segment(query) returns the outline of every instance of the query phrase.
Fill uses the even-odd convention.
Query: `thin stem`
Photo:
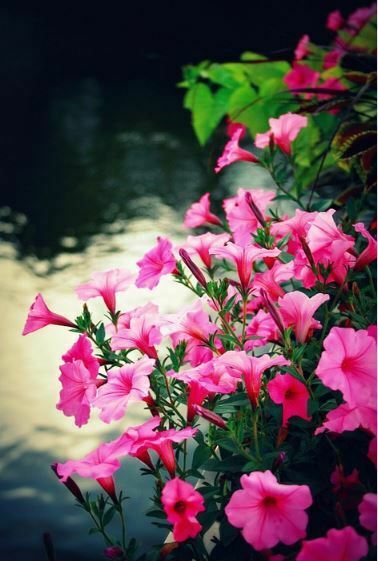
[[[258,413],[253,411],[252,422],[253,437],[256,455],[259,460],[261,460],[261,456],[259,444],[258,435],[258,425],[257,427]]]

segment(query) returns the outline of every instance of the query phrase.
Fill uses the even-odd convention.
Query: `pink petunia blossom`
[[[97,358],[93,355],[93,349],[90,340],[86,334],[81,334],[73,345],[62,357],[63,363],[71,363],[77,360],[81,360],[83,363],[86,369],[88,369],[92,376],[95,377],[97,376],[99,368],[99,362]]]
[[[347,23],[351,31],[357,32],[363,27],[364,27],[369,20],[376,14],[377,6],[374,2],[370,7],[366,7],[360,8],[353,12],[348,18]]]
[[[154,359],[144,357],[134,363],[130,364],[126,364],[120,368],[114,368],[108,371],[108,378],[107,383],[101,386],[98,391],[98,395],[93,404],[96,407],[101,409],[100,417],[104,422],[109,423],[114,420],[121,419],[124,415],[129,404],[133,402],[142,401],[148,394],[150,385],[149,378],[154,369]]]
[[[292,67],[292,69],[288,72],[284,78],[284,81],[290,90],[294,90],[312,88],[316,87],[320,74],[312,69],[307,65],[300,63],[295,62]],[[307,93],[305,97],[309,98],[314,94]]]
[[[276,222],[271,225],[271,234],[280,239],[290,234],[287,247],[290,254],[295,255],[298,250],[302,248],[301,242],[301,238],[305,238],[312,222],[315,218],[318,212],[307,212],[296,208],[294,217],[283,220],[279,222]]]
[[[168,521],[174,525],[173,530],[173,536],[175,541],[180,542],[186,541],[187,539],[196,537],[202,528],[196,517],[201,512],[205,510],[203,497],[199,492],[195,490],[191,484],[176,477],[166,483],[163,489],[161,499]]]
[[[111,547],[107,547],[104,551],[104,554],[107,559],[119,559],[123,556],[124,552],[119,546],[109,546]]]
[[[269,296],[274,301],[278,301],[278,298],[285,295],[285,292],[281,286],[281,283],[290,280],[293,276],[293,271],[294,269],[293,262],[283,263],[276,261],[270,269],[261,273],[256,273],[253,279],[252,286],[254,291],[253,294],[257,292],[257,296],[248,303],[248,308],[253,310],[263,305],[262,297],[260,295],[260,290],[264,289]]]
[[[260,213],[264,215],[269,204],[275,196],[274,192],[261,189],[247,189],[239,188],[236,196],[228,198],[223,201],[223,205],[228,223],[233,235],[235,242],[240,245],[247,245],[251,243],[252,239],[252,234],[255,233],[260,225],[255,214],[246,200],[246,195],[249,194]]]
[[[342,404],[333,410],[329,411],[324,422],[315,432],[316,435],[328,430],[332,432],[340,434],[345,431],[353,431],[359,428],[363,428],[376,435],[377,430],[377,412],[375,400],[369,400],[365,403],[359,403],[354,405]],[[356,395],[357,400],[359,396]]]
[[[343,26],[345,22],[343,17],[340,11],[338,10],[334,10],[328,14],[326,25],[327,29],[331,30],[332,31],[337,31]]]
[[[337,91],[343,91],[347,89],[345,85],[337,78],[333,77],[328,77],[320,86],[320,88],[325,89],[332,90],[332,93],[321,93],[317,94],[318,100],[324,100],[331,99],[335,95]],[[332,110],[335,111],[337,110]]]
[[[231,138],[237,130],[242,129],[242,133],[240,135],[240,139],[241,139],[245,136],[247,129],[247,128],[244,124],[235,122],[233,122],[228,116],[226,120],[227,124],[226,129],[226,133],[229,138]]]
[[[122,328],[118,329],[116,334],[111,338],[111,346],[112,350],[137,349],[143,354],[145,354],[151,358],[156,359],[157,357],[155,346],[159,344],[162,339],[162,335],[157,324],[157,319],[155,315],[148,315],[130,318],[130,328]]]
[[[48,325],[57,325],[75,328],[75,324],[66,318],[49,310],[41,294],[39,292],[30,308],[22,334],[25,335],[40,329]]]
[[[313,318],[313,316],[317,310],[322,304],[330,299],[329,294],[317,294],[311,297],[299,291],[293,291],[284,295],[279,301],[280,310],[284,323],[284,327],[293,327],[296,339],[299,343],[304,343],[311,334],[313,329],[319,329],[322,327],[321,323]]]
[[[291,113],[281,115],[278,119],[272,118],[269,119],[270,130],[265,133],[257,134],[255,138],[255,146],[261,149],[265,148],[269,145],[271,140],[286,154],[290,155],[292,150],[291,147],[292,143],[298,135],[301,129],[307,126],[308,122],[307,117]]]
[[[325,537],[319,538],[312,540],[306,540],[302,542],[301,549],[297,557],[297,561],[360,561],[368,552],[368,545],[366,539],[358,534],[352,526],[347,526],[339,530],[334,528],[328,531]]]
[[[58,473],[61,477],[63,482],[74,473],[76,473],[82,477],[86,478],[101,479],[109,477],[113,475],[113,473],[119,469],[121,464],[115,455],[115,448],[113,443],[103,443],[94,450],[88,454],[81,460],[69,460],[64,463],[58,463],[57,468]]]
[[[130,272],[120,269],[113,269],[106,271],[93,273],[89,282],[79,285],[76,289],[76,293],[81,300],[86,301],[93,298],[102,297],[109,311],[114,314],[116,310],[116,292],[124,291],[132,285],[134,277]]]
[[[357,260],[354,266],[355,270],[361,270],[372,262],[377,259],[377,240],[374,239],[372,235],[368,232],[363,223],[355,223],[354,226],[355,231],[361,234],[368,242],[367,246],[361,253],[357,258]]]
[[[323,343],[325,349],[322,354],[316,372],[317,376],[321,379],[324,384],[334,390],[340,390],[345,401],[353,407],[358,399],[360,403],[364,396],[369,397],[376,394],[376,341],[368,335],[366,330],[356,330],[349,328],[333,327]]]
[[[213,248],[210,249],[210,253],[221,259],[223,258],[232,261],[236,266],[237,271],[242,289],[246,292],[248,291],[250,281],[254,262],[265,257],[276,257],[280,254],[280,250],[276,248],[270,250],[252,245],[245,246],[245,247],[229,242],[225,246]]]
[[[289,365],[291,363],[282,356],[271,357],[266,354],[259,357],[254,357],[247,355],[245,351],[228,351],[218,358],[218,362],[224,365],[231,374],[244,380],[248,396],[254,408],[258,405],[258,400],[264,372],[275,366]]]
[[[176,268],[176,260],[172,251],[172,244],[168,239],[159,237],[157,239],[157,245],[146,253],[142,259],[137,262],[137,264],[140,269],[138,276],[135,283],[138,288],[148,288],[151,290],[159,284],[160,278],[164,275],[171,274]]]
[[[239,143],[246,130],[241,126],[236,129],[231,138],[226,144],[223,151],[222,155],[218,158],[216,167],[214,171],[218,173],[225,167],[235,162],[240,161],[244,161],[256,163],[259,160],[252,153],[244,149],[240,148]]]
[[[118,316],[116,326],[112,323],[105,326],[106,332],[109,336],[113,336],[117,334],[118,330],[123,329],[129,329],[130,325],[131,319],[140,317],[149,316],[149,317],[154,316],[156,317],[156,321],[158,321],[159,309],[157,305],[150,302],[127,312],[122,313]]]
[[[309,36],[305,33],[300,39],[294,52],[295,58],[296,60],[300,60],[306,57],[310,52],[309,48],[310,40]]]
[[[368,530],[372,532],[371,540],[374,545],[377,545],[377,495],[373,493],[366,493],[363,498],[358,508],[360,514],[359,518],[361,526]]]
[[[305,510],[312,505],[311,491],[307,485],[287,485],[278,483],[276,477],[269,471],[262,472],[256,471],[248,475],[243,475],[240,480],[242,489],[234,492],[229,502],[225,508],[225,512],[230,524],[241,529],[243,537],[252,547],[258,551],[273,547],[280,542],[290,545],[305,537],[308,520],[308,516]]]
[[[90,408],[96,396],[97,390],[97,386],[96,381],[97,371],[93,370],[91,371],[87,368],[82,360],[73,360],[72,362],[68,362],[60,366],[61,374],[59,378],[63,388],[60,392],[60,399],[56,407],[59,410],[63,411],[64,415],[69,416],[74,416],[75,420],[75,424],[79,427],[87,423],[90,416]]]
[[[268,342],[278,340],[279,338],[277,327],[270,314],[260,309],[255,316],[251,320],[246,329],[246,335],[251,339],[248,339],[245,345],[246,350],[256,347],[263,346]]]
[[[290,374],[279,374],[267,384],[267,389],[270,397],[274,403],[283,405],[283,412],[282,425],[286,427],[290,418],[296,416],[306,420],[310,420],[308,413],[308,406],[310,395],[306,385]]]
[[[324,70],[326,70],[334,67],[338,65],[340,62],[344,54],[344,51],[340,49],[333,49],[325,54],[324,57],[323,62],[323,66]]]
[[[202,262],[207,268],[211,268],[212,264],[212,257],[209,252],[210,248],[215,247],[221,246],[230,240],[231,236],[227,233],[216,235],[209,232],[198,236],[188,236],[186,243],[183,247],[191,256],[198,255],[202,261]]]
[[[199,201],[192,204],[190,208],[186,212],[184,222],[185,227],[190,228],[195,228],[206,224],[221,225],[221,220],[215,215],[210,211],[210,193],[207,192],[201,197]]]

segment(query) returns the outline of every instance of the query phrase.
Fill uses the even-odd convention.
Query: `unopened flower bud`
[[[273,463],[272,470],[273,472],[277,470],[281,465],[284,461],[286,457],[286,453],[284,452],[280,452],[276,459],[275,459]]]
[[[208,421],[222,429],[226,430],[227,428],[226,422],[218,415],[212,411],[201,406],[196,404],[192,406],[195,412],[195,413]]]
[[[82,494],[80,489],[76,483],[71,477],[67,477],[66,481],[62,482],[63,484],[71,493],[77,499],[80,504],[84,504],[85,500]],[[51,468],[58,478],[58,479],[62,480],[57,470],[57,463],[51,464]]]
[[[186,265],[190,270],[197,280],[201,286],[206,289],[207,285],[206,280],[203,274],[199,268],[192,260],[188,253],[185,249],[181,248],[179,251],[179,253],[181,257]]]
[[[260,225],[264,228],[266,227],[266,222],[264,217],[262,213],[254,201],[250,192],[246,192],[245,195],[245,200],[248,205],[252,211]]]
[[[118,499],[116,493],[114,480],[112,476],[107,476],[109,477],[97,478],[96,480],[99,484],[106,492],[112,500],[114,503],[118,503]]]
[[[261,289],[260,292],[264,304],[268,310],[272,318],[276,324],[280,332],[281,332],[283,335],[285,330],[283,320],[281,315],[278,309],[274,304],[264,289]]]
[[[303,250],[306,256],[313,271],[314,273],[316,270],[316,265],[310,248],[306,240],[303,236],[300,236],[300,242]]]
[[[111,547],[107,547],[104,551],[104,554],[107,559],[119,559],[123,554],[124,553],[122,549],[118,546],[109,546]]]

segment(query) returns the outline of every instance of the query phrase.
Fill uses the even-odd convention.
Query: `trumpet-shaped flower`
[[[263,346],[268,342],[278,340],[279,336],[277,327],[270,314],[260,309],[255,316],[251,320],[246,329],[246,335],[251,339],[248,339],[245,346],[246,350],[256,347]]]
[[[255,144],[257,147],[262,149],[268,146],[271,140],[286,154],[291,154],[291,145],[298,135],[301,129],[307,126],[308,122],[307,117],[291,113],[281,115],[278,119],[272,118],[269,119],[270,130],[265,133],[256,135]]]
[[[305,33],[300,39],[294,52],[295,58],[296,60],[300,60],[306,57],[310,52],[309,48],[310,40],[309,36]]]
[[[297,557],[297,561],[359,561],[364,558],[368,551],[368,547],[366,539],[358,534],[352,526],[347,526],[339,530],[334,528],[328,531],[325,537],[319,538],[312,540],[306,540],[302,542],[301,549]]]
[[[344,19],[340,11],[338,10],[334,10],[328,14],[326,25],[327,29],[331,30],[332,31],[338,31],[345,24]]]
[[[369,336],[366,330],[356,330],[348,328],[333,327],[324,341],[324,350],[320,358],[316,373],[325,385],[334,390],[340,390],[346,402],[352,407],[365,396],[369,397],[376,394],[376,342],[373,337]]]
[[[360,514],[359,518],[361,526],[370,531],[374,533],[371,538],[372,543],[375,545],[377,544],[377,494],[371,493],[366,493],[363,498],[358,508]]]
[[[283,263],[276,261],[272,267],[262,273],[256,273],[254,277],[252,285],[254,290],[260,293],[260,289],[264,289],[269,296],[273,301],[277,301],[280,296],[284,296],[285,292],[281,286],[282,283],[292,278],[293,274],[293,262]],[[255,309],[259,306],[263,305],[262,297],[258,296],[249,303],[249,308]]]
[[[113,443],[102,443],[101,445],[80,460],[69,460],[64,463],[58,463],[57,467],[57,471],[63,482],[74,473],[76,473],[82,477],[87,478],[100,479],[112,476],[114,472],[118,470],[121,464],[115,456],[115,449]]]
[[[166,483],[163,489],[161,498],[164,510],[167,516],[168,521],[174,525],[173,530],[173,536],[175,541],[182,542],[190,538],[195,538],[202,528],[196,517],[201,512],[205,510],[203,497],[199,492],[194,489],[192,485],[176,477]]]
[[[315,434],[320,434],[326,430],[340,434],[345,431],[353,431],[359,428],[362,428],[367,430],[373,434],[377,434],[377,412],[375,400],[367,400],[366,403],[362,402],[354,405],[349,405],[348,403],[339,405],[338,407],[328,412],[325,420],[321,426],[315,430]],[[357,395],[355,399],[359,399]]]
[[[28,316],[23,330],[22,335],[26,335],[42,328],[48,325],[57,325],[75,328],[75,324],[66,318],[49,310],[41,294],[38,293],[34,301],[29,310]]]
[[[162,336],[158,326],[157,325],[157,319],[155,315],[144,315],[146,316],[134,317],[130,320],[130,328],[122,328],[117,331],[116,335],[111,338],[111,346],[112,350],[137,349],[143,354],[155,359],[157,358],[157,354],[155,346],[161,342]]]
[[[288,235],[290,235],[288,242],[288,252],[295,256],[298,250],[302,248],[301,242],[301,238],[305,238],[312,222],[315,218],[318,212],[308,212],[296,209],[294,217],[273,223],[271,226],[271,234],[280,239]]]
[[[319,78],[320,74],[312,69],[307,65],[300,63],[295,62],[292,67],[292,69],[288,72],[284,78],[284,81],[290,90],[313,88],[315,87]],[[314,94],[307,93],[305,97],[309,98]]]
[[[120,368],[114,368],[108,371],[108,379],[107,383],[101,386],[98,391],[98,395],[93,405],[101,409],[100,417],[104,422],[109,423],[114,420],[117,420],[123,417],[129,404],[133,402],[141,401],[148,395],[148,391],[150,386],[149,377],[154,368],[154,359],[144,357],[133,364],[126,364]]]
[[[319,212],[312,221],[309,229],[307,233],[306,240],[311,251],[314,256],[315,260],[317,255],[326,256],[330,262],[335,262],[342,257],[344,253],[353,247],[354,243],[354,238],[343,233],[336,225],[333,217],[335,210],[331,209],[326,212]]]
[[[158,306],[150,302],[142,306],[138,307],[130,311],[122,313],[118,317],[116,327],[113,323],[106,325],[106,332],[109,336],[113,336],[117,334],[118,330],[125,329],[129,329],[131,320],[135,318],[147,316],[155,316],[157,322],[158,318],[158,314],[159,310]]]
[[[99,362],[95,356],[93,356],[93,351],[91,343],[87,335],[82,333],[77,340],[71,348],[62,356],[62,360],[66,363],[71,363],[77,360],[81,360],[83,363],[86,369],[90,372],[93,377],[97,376],[99,368]]]
[[[240,480],[242,489],[234,492],[225,509],[226,515],[230,524],[242,530],[242,535],[247,542],[258,551],[273,547],[280,542],[290,545],[305,537],[308,516],[305,510],[312,505],[311,491],[307,485],[287,485],[278,483],[276,477],[269,471],[262,472],[256,471],[248,475],[243,475]]]
[[[377,259],[377,241],[373,237],[366,229],[363,223],[358,223],[354,225],[355,231],[361,234],[368,242],[367,246],[361,253],[357,258],[354,268],[358,270],[362,270],[366,266]]]
[[[230,235],[225,233],[217,235],[208,232],[198,236],[188,236],[187,241],[183,247],[191,256],[198,255],[206,267],[211,268],[212,264],[212,257],[209,252],[210,248],[222,246],[230,240]]]
[[[97,386],[96,381],[97,371],[88,369],[82,360],[73,360],[72,362],[68,362],[60,366],[61,374],[59,378],[63,388],[60,392],[60,400],[56,406],[58,410],[61,410],[67,416],[74,416],[76,425],[80,427],[88,422],[90,415],[90,408],[96,396],[97,390]]]
[[[126,270],[116,269],[103,272],[94,272],[89,282],[80,285],[76,288],[76,292],[79,298],[84,301],[94,298],[102,297],[106,306],[111,313],[114,314],[116,310],[116,292],[124,291],[132,285],[135,276]]]
[[[283,405],[283,412],[282,425],[286,427],[290,418],[296,416],[306,420],[310,420],[308,413],[308,404],[310,397],[309,392],[305,384],[301,382],[290,374],[279,374],[267,384],[267,389],[270,397],[274,403]]]
[[[256,163],[258,160],[255,155],[239,146],[239,142],[244,135],[245,129],[242,125],[236,129],[231,138],[226,144],[222,155],[218,158],[217,162],[217,166],[215,168],[216,173],[220,172],[223,168],[235,162],[240,161],[244,161]]]
[[[176,260],[172,251],[172,244],[168,239],[159,237],[157,239],[157,245],[146,253],[142,259],[137,262],[137,264],[140,269],[138,276],[135,283],[138,288],[148,288],[151,290],[157,286],[162,276],[172,273],[176,268]]]
[[[201,226],[205,224],[221,225],[221,220],[214,214],[210,210],[210,193],[205,193],[198,202],[193,203],[190,208],[186,212],[185,216],[184,225],[188,228],[195,228]]]
[[[311,333],[313,329],[318,329],[322,327],[321,323],[313,318],[313,316],[319,307],[331,297],[327,294],[316,294],[310,298],[305,294],[299,291],[295,291],[287,293],[279,300],[280,310],[284,323],[285,327],[293,327],[296,339],[303,344]]]

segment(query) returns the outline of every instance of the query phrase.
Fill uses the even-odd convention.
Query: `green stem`
[[[258,418],[258,412],[253,412],[252,421],[252,427],[254,444],[255,448],[256,456],[259,460],[261,460],[261,456],[258,437],[258,428],[257,424]]]

